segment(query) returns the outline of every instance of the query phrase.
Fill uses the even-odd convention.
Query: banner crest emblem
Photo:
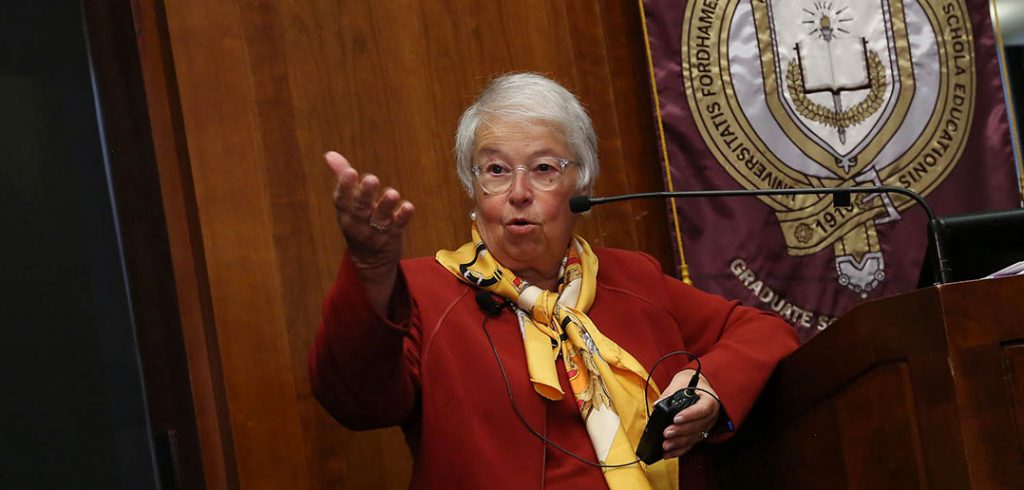
[[[683,23],[682,58],[684,89],[702,138],[725,170],[744,188],[792,188],[827,186],[900,185],[927,196],[951,172],[962,152],[970,129],[975,95],[972,34],[963,1],[841,0],[728,0],[716,2],[688,2]],[[775,196],[760,199],[774,210],[790,256],[811,255],[832,247],[839,284],[864,297],[885,279],[885,262],[876,227],[897,222],[913,202],[901,196],[869,196],[855,199],[852,208],[832,208],[829,196]]]

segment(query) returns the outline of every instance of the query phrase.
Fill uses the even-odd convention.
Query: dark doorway
[[[5,387],[0,403],[0,488],[161,489],[150,421],[132,299],[108,151],[99,110],[82,9],[77,2],[8,2],[0,19],[0,228],[2,263],[0,311],[0,367]]]

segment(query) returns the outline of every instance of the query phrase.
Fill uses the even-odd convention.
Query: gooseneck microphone
[[[833,207],[847,207],[851,205],[850,194],[899,194],[910,197],[923,208],[928,217],[929,238],[935,249],[936,256],[935,276],[939,285],[948,282],[949,268],[942,236],[942,224],[937,219],[931,207],[921,195],[906,188],[891,186],[871,186],[869,187],[830,187],[787,189],[745,190],[712,190],[639,193],[595,198],[581,195],[570,198],[569,202],[570,210],[575,213],[585,212],[595,205],[635,199],[668,198],[729,197],[752,196],[797,195],[833,195]]]

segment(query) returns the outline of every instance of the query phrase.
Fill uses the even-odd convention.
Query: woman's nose
[[[519,173],[520,168],[516,168],[513,172],[513,178],[509,192],[509,200],[515,203],[520,203],[532,201],[533,191],[532,184],[529,177],[529,171],[526,169]]]

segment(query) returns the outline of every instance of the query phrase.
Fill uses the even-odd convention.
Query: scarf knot
[[[549,327],[557,332],[561,331],[556,320],[556,310],[559,309],[558,296],[555,292],[541,290],[531,308],[528,309],[534,322],[544,325]]]

